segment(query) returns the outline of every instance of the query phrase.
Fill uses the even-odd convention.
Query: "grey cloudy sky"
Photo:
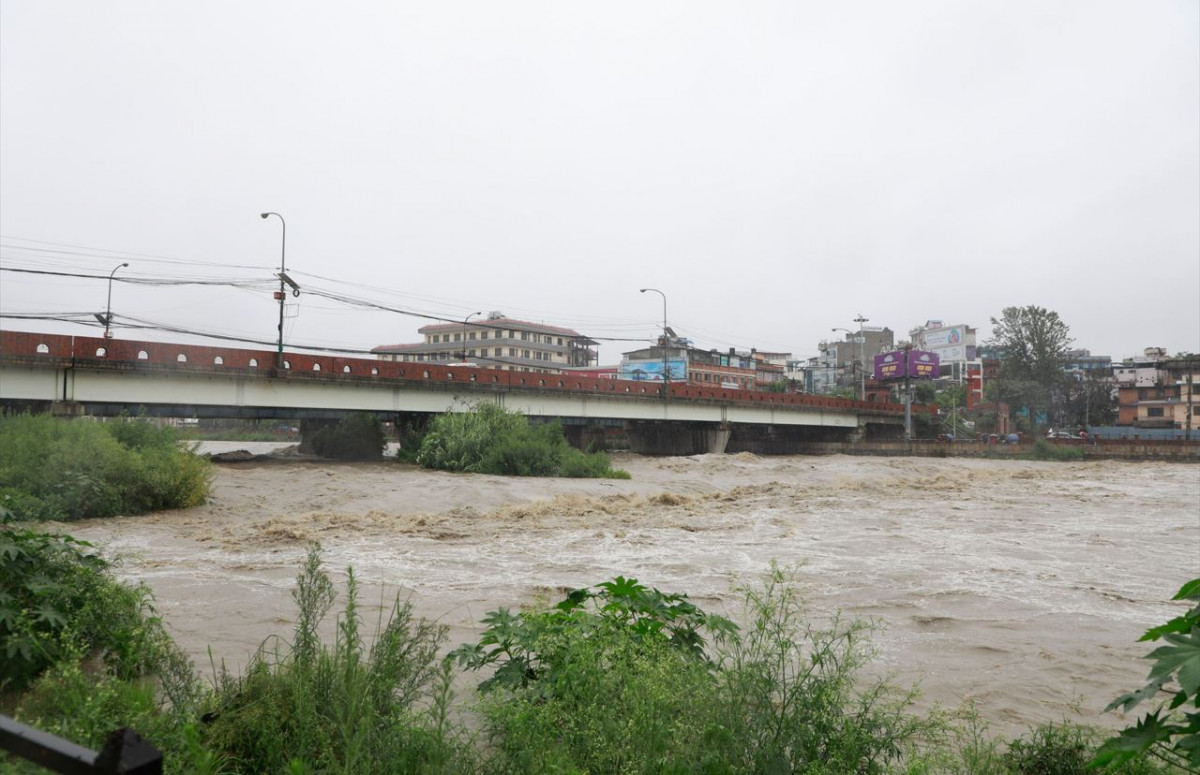
[[[280,222],[257,215],[269,209],[287,217],[287,271],[307,289],[449,318],[496,310],[605,337],[650,339],[661,322],[661,298],[637,290],[650,285],[667,293],[670,324],[702,346],[784,350],[805,357],[859,314],[901,333],[931,318],[977,326],[982,341],[1004,306],[1043,305],[1060,313],[1080,346],[1118,358],[1155,346],[1200,352],[1200,5],[1193,0],[757,2],[207,2],[4,0],[0,13],[0,268],[104,274],[128,260],[116,277],[142,281],[230,280],[239,287],[115,283],[113,314],[189,330],[274,341],[277,312],[270,281],[279,261]],[[349,306],[307,291],[288,309],[288,342],[357,349],[415,340],[423,319]],[[0,314],[101,312],[106,281],[2,271]],[[5,319],[2,327],[89,333],[81,324]],[[179,335],[118,327],[118,336],[172,340]],[[632,343],[605,342],[601,361],[613,364]]]

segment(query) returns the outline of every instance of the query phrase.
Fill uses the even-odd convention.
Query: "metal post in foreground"
[[[161,775],[163,768],[163,757],[161,752],[130,729],[122,728],[109,734],[102,749],[98,752],[85,748],[65,739],[23,724],[7,716],[0,715],[0,748],[49,770],[67,775]]]

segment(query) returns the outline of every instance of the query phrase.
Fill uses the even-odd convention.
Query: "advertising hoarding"
[[[877,380],[885,381],[901,379],[907,376],[920,379],[937,378],[940,373],[940,359],[938,354],[934,352],[915,350],[908,351],[906,360],[906,351],[900,350],[874,356],[874,375]]]
[[[883,381],[902,378],[905,372],[904,365],[904,351],[892,351],[874,356],[874,379]]]
[[[908,376],[915,378],[937,378],[940,374],[940,359],[938,354],[934,352],[911,350],[908,354]]]
[[[965,333],[962,326],[954,326],[946,328],[934,329],[924,331],[921,337],[926,347],[933,350],[939,350],[946,348],[960,346],[965,344]]]
[[[629,361],[621,363],[619,369],[619,379],[638,381],[663,381],[663,368],[664,364],[662,360],[652,361],[648,360],[644,361]],[[686,381],[686,365],[684,361],[676,359],[667,361],[669,380],[674,381]]]

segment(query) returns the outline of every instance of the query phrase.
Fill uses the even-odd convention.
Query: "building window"
[[[470,340],[475,340],[476,338],[476,333],[474,332],[470,332],[468,336],[469,341]]]
[[[521,340],[526,341],[528,340],[528,332],[521,332]]]
[[[476,353],[476,349],[470,349],[468,353],[469,357],[475,357]]]
[[[557,340],[557,344],[560,346],[564,345],[563,344],[563,340],[560,336]]]
[[[1164,412],[1162,407],[1149,407],[1147,411],[1147,417],[1164,417]]]
[[[484,340],[488,339],[489,333],[488,331],[483,331],[481,332],[480,333],[480,339]]]
[[[522,349],[522,357],[527,359],[530,358],[530,352],[528,349],[524,349],[523,351]]]
[[[454,341],[457,342],[461,340],[462,335],[458,333],[454,333]]]
[[[512,357],[516,357],[516,348],[509,348],[509,356]]]

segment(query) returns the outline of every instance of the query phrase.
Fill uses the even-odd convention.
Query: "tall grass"
[[[335,587],[321,567],[318,551],[311,549],[294,593],[299,617],[291,645],[277,638],[263,645],[242,677],[220,673],[208,705],[204,744],[239,763],[238,772],[287,772],[399,773],[468,771],[469,749],[450,717],[451,673],[436,657],[445,636],[445,628],[413,618],[411,604],[397,600],[369,648],[361,633],[357,583],[352,570],[348,576],[345,603],[332,647],[322,643],[318,630],[336,599]]]
[[[1081,446],[1062,446],[1054,444],[1045,439],[1039,439],[1035,441],[1031,455],[1034,459],[1058,461],[1075,461],[1087,459],[1087,451]]]
[[[520,476],[549,476],[611,478],[630,478],[627,472],[611,468],[607,455],[601,452],[586,454],[569,446],[559,423],[531,424],[524,415],[490,404],[479,404],[467,412],[445,413],[434,418],[420,445],[415,461],[424,467],[445,470]]]
[[[136,514],[159,509],[191,507],[205,502],[212,474],[208,462],[180,446],[173,429],[131,419],[102,423],[79,420],[67,421],[46,415],[0,414],[0,508],[15,518],[30,520],[68,520],[124,514]]]

